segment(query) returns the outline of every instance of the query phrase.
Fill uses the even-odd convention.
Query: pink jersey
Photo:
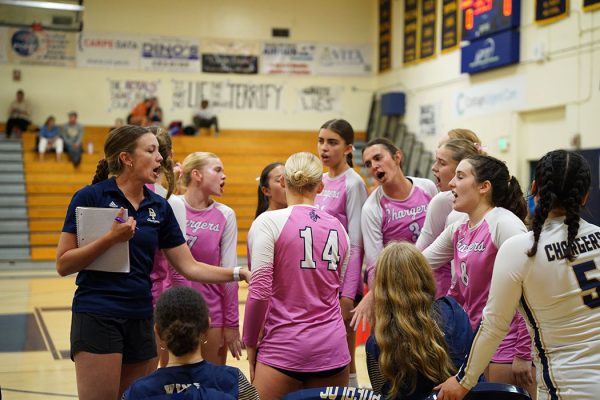
[[[152,301],[154,307],[158,299],[162,293],[172,286],[188,281],[170,266],[166,258],[161,250],[157,249],[155,254],[153,268],[151,272],[150,277],[152,284]],[[185,206],[182,199],[177,196],[170,196],[168,202],[174,213],[183,234],[185,234],[186,217]],[[161,196],[166,198],[167,190],[159,184],[147,184],[146,187]]]
[[[423,250],[429,246],[443,231],[448,226],[455,222],[464,220],[468,218],[467,214],[452,210],[455,197],[451,191],[445,191],[437,194],[432,198],[429,204],[424,224],[416,244],[416,246],[419,250]],[[455,276],[452,269],[451,262],[450,262],[435,270],[434,271],[434,277],[436,281],[436,297],[440,297],[445,296],[448,292],[452,283],[455,282]]]
[[[361,221],[369,287],[372,287],[376,259],[387,243],[391,241],[407,241],[411,243],[416,243],[425,219],[427,208],[431,199],[437,192],[435,185],[431,180],[411,177],[407,179],[412,181],[412,190],[407,198],[400,200],[390,198],[384,192],[380,185],[369,197],[363,207]]]
[[[358,293],[362,293],[361,276],[363,249],[361,226],[361,210],[368,196],[365,183],[357,172],[350,168],[333,179],[327,174],[323,175],[324,190],[315,198],[315,205],[320,209],[325,211],[339,220],[347,231],[350,239],[350,258],[342,288],[342,296],[354,299]]]
[[[260,329],[264,326],[264,335],[258,346],[257,361],[270,366],[300,372],[324,371],[345,366],[351,361],[346,341],[346,332],[339,304],[339,290],[349,258],[349,239],[341,223],[334,217],[310,205],[295,205],[284,209],[262,213],[252,224],[249,234],[249,246],[251,254],[252,272],[244,321],[244,343],[250,347],[256,347]]]
[[[186,237],[188,245],[195,259],[208,264],[227,267],[233,267],[237,265],[237,225],[234,210],[223,204],[214,202],[205,209],[193,209],[186,201],[187,221]],[[203,297],[208,307],[211,320],[211,327],[218,327],[237,328],[239,324],[238,297],[238,284],[234,282],[223,284],[209,284],[197,282],[191,282],[191,287],[195,288]]]
[[[497,207],[487,213],[477,226],[470,228],[469,221],[459,222],[449,226],[423,253],[434,269],[453,259],[456,278],[456,283],[448,294],[457,299],[461,304],[469,317],[472,326],[475,331],[480,324],[482,313],[488,298],[494,264],[498,250],[504,241],[513,236],[528,231],[522,221],[511,212],[503,208]],[[502,363],[512,362],[515,356],[525,359],[531,359],[531,341],[524,321],[519,313],[515,313],[509,333],[499,347],[492,361]]]

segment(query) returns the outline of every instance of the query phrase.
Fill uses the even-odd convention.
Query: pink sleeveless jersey
[[[208,264],[227,267],[233,267],[237,265],[237,226],[234,210],[218,202],[213,202],[209,207],[200,210],[192,208],[186,201],[187,221],[186,235],[188,245],[195,259]],[[211,327],[223,327],[234,328],[239,326],[238,297],[238,286],[236,282],[232,282],[225,284],[208,284],[197,282],[191,282],[191,287],[195,288],[203,297],[208,307],[211,320]]]
[[[460,302],[467,314],[474,330],[478,329],[481,319],[482,313],[487,301],[497,252],[503,242],[514,235],[526,232],[526,228],[522,221],[511,212],[505,209],[497,207],[488,212],[479,224],[473,228],[469,228],[469,221],[459,222],[448,227],[436,241],[425,250],[424,254],[434,268],[442,264],[441,259],[432,253],[439,249],[439,241],[447,241],[449,237],[456,278],[456,282],[448,293]],[[514,316],[509,332],[502,343],[491,361],[501,363],[510,363],[515,356],[531,360],[531,342],[524,320],[517,311]]]
[[[337,219],[314,207],[305,205],[297,205],[280,210],[263,213],[254,221],[249,234],[249,245],[251,253],[252,273],[244,322],[244,342],[253,347],[264,320],[264,336],[258,346],[258,361],[270,366],[298,372],[324,371],[345,366],[351,361],[346,342],[346,333],[341,314],[338,296],[349,255],[349,239],[342,225]],[[268,309],[262,314],[260,303],[268,303]]]
[[[327,174],[323,175],[324,190],[315,198],[315,206],[338,219],[347,231],[350,239],[350,258],[341,292],[342,296],[354,299],[358,293],[362,293],[361,275],[363,251],[363,246],[361,228],[361,210],[368,196],[366,186],[359,174],[351,168],[333,179]]]
[[[409,177],[413,184],[411,192],[407,198],[402,200],[392,199],[385,194],[381,186],[376,189],[369,197],[362,210],[362,228],[369,287],[373,284],[375,264],[378,256],[388,242],[393,241],[406,241],[412,243],[416,243],[425,220],[428,205],[431,199],[438,191],[431,180]]]

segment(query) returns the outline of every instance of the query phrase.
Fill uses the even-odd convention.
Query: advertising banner
[[[75,67],[75,50],[76,36],[74,32],[42,31],[33,31],[28,28],[9,28],[8,33],[9,49],[7,58],[9,63],[22,64]]]
[[[141,69],[147,71],[182,72],[200,72],[200,53],[198,41],[194,39],[189,39],[181,37],[153,37],[142,39],[141,50]]]
[[[78,35],[77,50],[77,67],[112,69],[140,69],[140,50],[142,46],[142,39],[138,36],[114,33],[97,33],[83,32]]]
[[[222,39],[208,39],[202,41],[203,50],[202,51],[202,72],[213,73],[258,74],[258,56],[260,53],[260,44],[256,42]]]
[[[262,56],[260,66],[260,70],[262,74],[295,75],[314,75],[315,64],[315,58],[316,48],[315,44],[305,43],[263,43]]]
[[[315,74],[320,75],[335,76],[342,75],[346,76],[351,75],[360,75],[367,76],[372,74],[372,60],[371,45],[336,44],[318,44],[316,50],[316,59]]]

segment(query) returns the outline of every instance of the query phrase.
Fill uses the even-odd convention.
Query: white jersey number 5
[[[330,230],[324,247],[321,256],[322,261],[328,262],[328,270],[336,271],[339,263],[339,239],[337,230]],[[299,231],[300,236],[304,242],[304,258],[300,263],[300,268],[311,269],[316,269],[316,265],[314,261],[313,250],[314,252],[313,243],[312,227],[307,227]]]
[[[594,261],[588,261],[572,266],[580,287],[583,292],[591,291],[590,293],[582,296],[585,305],[591,308],[595,308],[600,307],[600,280],[593,278],[589,278],[586,274],[586,272],[593,271],[598,272],[598,268]]]

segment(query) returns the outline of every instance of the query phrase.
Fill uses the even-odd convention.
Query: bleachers
[[[245,256],[247,232],[253,220],[256,206],[257,178],[265,165],[274,161],[285,161],[290,154],[301,151],[316,152],[317,135],[316,131],[271,131],[223,130],[218,138],[202,134],[198,136],[177,136],[173,138],[174,148],[174,159],[181,162],[188,153],[196,151],[208,151],[216,153],[223,161],[227,177],[224,196],[217,200],[233,208],[236,212],[239,231],[238,238],[238,256]],[[92,141],[94,150],[93,154],[84,153],[80,167],[75,169],[64,154],[63,161],[58,162],[52,157],[48,157],[40,162],[34,150],[36,133],[24,133],[23,138],[24,165],[31,249],[31,259],[36,260],[55,260],[56,248],[68,204],[75,191],[91,182],[97,162],[102,156],[103,143],[109,130],[109,127],[85,127],[84,148]],[[364,138],[363,132],[357,137]]]

